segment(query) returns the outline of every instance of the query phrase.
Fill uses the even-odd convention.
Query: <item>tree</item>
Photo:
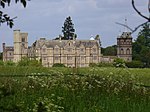
[[[76,36],[74,32],[75,32],[74,25],[72,22],[70,15],[69,17],[67,17],[64,23],[64,27],[63,25],[62,30],[64,37],[61,39],[66,40],[72,40],[74,36],[76,39]]]
[[[9,27],[12,28],[14,24],[14,19],[18,17],[14,17],[12,18],[7,14],[2,11],[1,8],[5,8],[6,5],[8,5],[9,6],[12,0],[0,0],[0,26],[1,24],[6,23]],[[15,3],[17,3],[20,2],[21,4],[23,4],[24,7],[26,7],[26,2],[27,0],[15,0]],[[29,0],[28,0],[29,1]]]
[[[144,63],[146,67],[150,67],[150,24],[148,23],[144,25],[142,30],[139,32],[138,37],[133,44],[133,60],[138,60]]]
[[[117,22],[115,23],[118,24],[127,28],[132,32],[130,33],[133,33],[139,29],[141,27],[148,23],[150,23],[150,0],[148,0],[148,8],[149,16],[147,16],[143,14],[139,11],[135,5],[135,0],[131,0],[133,9],[137,12],[135,13],[139,13],[137,14],[146,20],[147,21],[139,25],[134,29],[131,28],[125,24],[124,24]]]
[[[105,56],[116,56],[117,54],[117,46],[115,45],[111,46],[109,46],[105,48],[102,48],[102,54]]]

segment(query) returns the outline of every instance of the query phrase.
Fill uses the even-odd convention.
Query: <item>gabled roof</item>
[[[78,47],[80,47],[82,45],[87,48],[90,48],[94,46],[95,45],[97,45],[99,48],[100,46],[97,40],[38,40],[34,42],[32,46],[37,48],[41,48],[44,44],[47,48],[54,48],[56,45],[62,48],[64,48],[67,44],[69,42],[73,43],[73,46]]]

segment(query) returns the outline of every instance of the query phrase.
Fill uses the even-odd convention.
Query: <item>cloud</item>
[[[42,36],[49,38],[47,39],[52,39],[61,34],[62,26],[64,21],[66,17],[71,16],[79,39],[89,39],[91,35],[95,35],[97,34],[101,35],[102,43],[103,46],[111,45],[112,44],[116,44],[116,38],[119,33],[120,28],[123,32],[123,27],[121,26],[116,25],[115,22],[119,22],[123,23],[125,18],[129,19],[128,20],[129,26],[134,27],[140,23],[144,21],[133,9],[131,4],[131,0],[30,0],[32,1],[28,2],[27,7],[23,9],[23,6],[18,3],[17,5],[13,4],[9,7],[5,8],[4,11],[11,15],[11,17],[17,16],[18,17],[15,21],[15,25],[12,30],[11,28],[10,30],[6,25],[2,25],[0,28],[1,40],[9,44],[13,44],[13,29],[20,29],[22,31],[28,32],[29,34],[29,42],[30,44],[37,39]],[[136,0],[136,4],[137,6],[141,11],[143,14],[147,15],[146,9],[147,7],[147,1],[140,0]]]

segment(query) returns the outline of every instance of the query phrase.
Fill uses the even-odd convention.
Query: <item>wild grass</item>
[[[0,67],[0,111],[3,112],[149,112],[150,108],[150,69],[139,69],[117,68],[80,68],[76,69],[70,68],[51,68],[33,67],[27,68],[29,67]]]

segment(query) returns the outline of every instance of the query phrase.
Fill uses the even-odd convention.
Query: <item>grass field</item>
[[[150,112],[150,69],[139,69],[117,68],[80,68],[76,69],[70,68],[48,68],[26,67],[0,67],[0,112]]]

